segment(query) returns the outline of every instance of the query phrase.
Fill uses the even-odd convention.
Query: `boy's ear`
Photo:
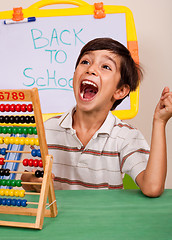
[[[116,90],[113,96],[115,100],[119,100],[124,98],[129,94],[130,90],[130,89],[129,85],[125,84],[120,87],[121,88],[116,89]]]

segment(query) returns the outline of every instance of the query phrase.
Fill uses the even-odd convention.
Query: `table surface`
[[[47,239],[51,240],[55,239],[62,240],[97,240],[109,240],[113,239],[120,240],[140,240],[144,239],[149,240],[172,240],[172,190],[166,190],[160,198],[150,198],[146,197],[138,190],[88,190],[69,191],[63,190],[55,192],[58,206],[58,214],[56,218],[44,218],[43,230],[4,227],[0,227],[0,240],[18,240],[22,239],[26,240],[30,239],[37,240],[42,240]],[[0,220],[5,220],[1,218],[5,215],[0,216]],[[15,216],[16,222],[19,216]],[[24,218],[29,218],[25,216]]]

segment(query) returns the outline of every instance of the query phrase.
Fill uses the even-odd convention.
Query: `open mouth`
[[[83,100],[92,100],[96,95],[98,91],[98,86],[93,82],[88,80],[84,80],[81,82],[80,91],[80,95]]]

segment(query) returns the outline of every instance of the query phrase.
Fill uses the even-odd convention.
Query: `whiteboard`
[[[69,16],[65,16],[37,18],[35,22],[5,25],[3,20],[0,21],[0,57],[1,89],[20,89],[38,87],[42,111],[44,113],[53,113],[64,112],[75,106],[75,101],[73,92],[72,81],[74,70],[76,60],[82,47],[90,40],[99,37],[111,37],[122,43],[127,47],[126,22],[125,13],[119,13],[115,14],[106,14],[106,17],[102,19],[94,19],[93,15]],[[130,109],[130,98],[128,97],[118,108],[119,110]]]

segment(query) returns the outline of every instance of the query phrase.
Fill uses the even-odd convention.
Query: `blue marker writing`
[[[4,20],[4,24],[8,24],[19,23],[24,23],[36,21],[36,18],[34,17],[28,17],[30,18],[25,18],[22,20],[18,21],[14,21],[11,19]]]

